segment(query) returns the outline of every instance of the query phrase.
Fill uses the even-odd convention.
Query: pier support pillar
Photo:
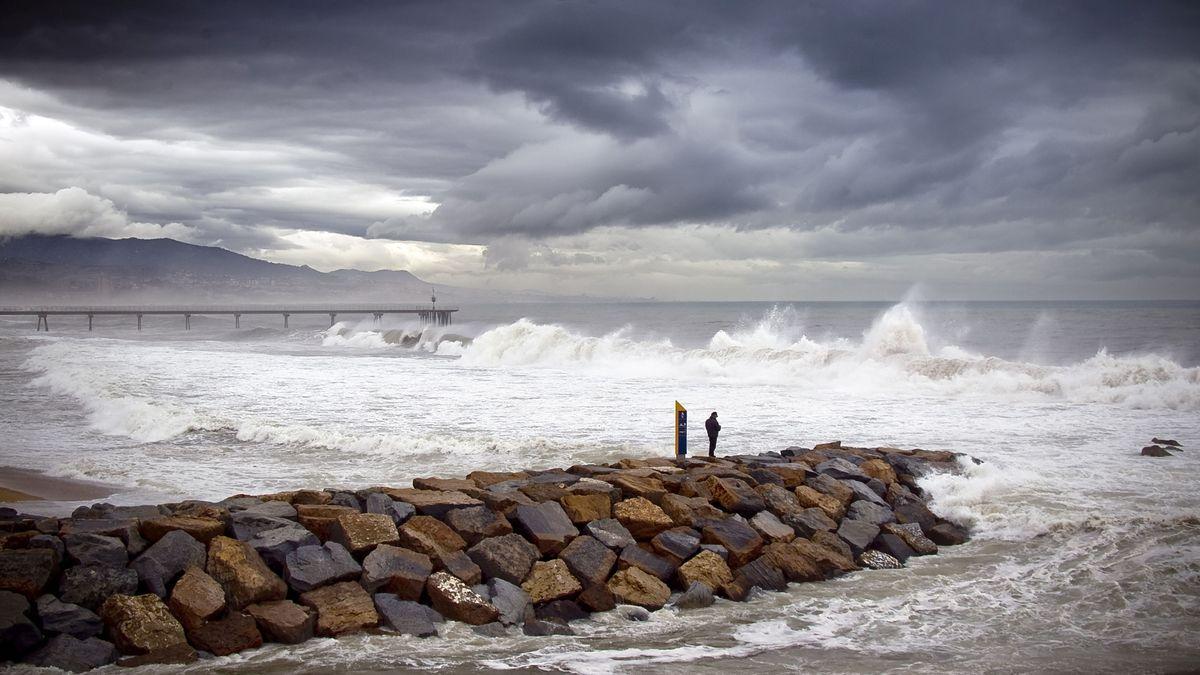
[[[185,330],[190,330],[190,324],[191,314],[185,314]]]
[[[44,330],[49,333],[48,322],[48,318],[46,314],[37,314],[37,324],[35,330],[37,332]]]
[[[139,331],[143,330],[142,329],[142,320],[143,316],[140,312],[137,315],[137,326]]]
[[[88,327],[90,333],[93,329],[93,316],[95,315],[89,314],[88,315]]]
[[[290,314],[286,313],[283,313],[283,324],[286,330],[289,326],[289,318]]]
[[[331,312],[329,313],[330,321],[330,327],[333,327],[336,321],[336,313]]]
[[[383,313],[373,313],[373,321],[375,325],[381,325]]]
[[[234,314],[235,318],[235,328],[240,328],[240,314],[236,313]]]

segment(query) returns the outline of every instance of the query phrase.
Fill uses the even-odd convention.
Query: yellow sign
[[[675,401],[675,453],[677,457],[682,457],[687,455],[687,411],[685,407],[677,401]]]

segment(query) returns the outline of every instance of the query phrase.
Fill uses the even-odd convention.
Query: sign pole
[[[675,453],[677,458],[682,458],[687,456],[687,411],[685,407],[677,401],[675,401]]]

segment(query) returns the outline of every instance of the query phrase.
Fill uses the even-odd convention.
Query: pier
[[[443,326],[450,325],[456,308],[439,308],[434,305],[424,307],[385,305],[330,305],[308,306],[264,305],[248,305],[244,306],[156,306],[16,307],[0,307],[0,316],[32,316],[37,318],[36,330],[49,332],[49,316],[87,316],[89,332],[93,329],[93,321],[96,316],[123,316],[136,317],[138,330],[142,329],[143,317],[169,315],[183,317],[184,330],[190,330],[192,317],[199,315],[227,315],[233,317],[235,328],[240,328],[241,317],[245,315],[277,315],[281,317],[284,329],[289,327],[289,318],[293,315],[329,315],[330,326],[335,325],[338,315],[371,315],[376,323],[381,322],[384,315],[393,314],[416,315],[422,323]]]

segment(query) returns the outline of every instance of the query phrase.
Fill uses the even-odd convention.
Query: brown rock
[[[507,481],[524,479],[529,477],[529,474],[523,471],[519,472],[497,472],[475,471],[467,475],[467,478],[471,480],[481,489],[485,489],[495,484]]]
[[[411,518],[400,527],[398,532],[400,543],[405,547],[439,560],[443,554],[466,548],[466,541],[445,523],[433,517],[425,515],[418,515]]]
[[[499,536],[513,532],[512,525],[504,515],[497,513],[485,506],[472,507],[452,510],[448,512],[445,518],[446,523],[460,535],[466,542],[467,546],[471,546],[488,537]]]
[[[253,618],[249,615],[235,611],[223,619],[209,622],[190,631],[188,635],[190,642],[197,648],[211,653],[217,656],[224,656],[259,647],[263,644],[263,638]]]
[[[339,516],[331,529],[332,539],[357,556],[365,555],[380,544],[396,544],[399,536],[396,526],[391,517],[382,514],[364,513],[348,513]]]
[[[357,582],[345,581],[316,589],[300,595],[300,602],[316,611],[316,635],[331,637],[354,632],[377,626],[379,622],[379,618],[370,595]]]
[[[763,499],[767,510],[781,519],[799,511],[802,507],[793,492],[780,485],[768,483],[757,486],[755,490]]]
[[[473,480],[466,478],[455,479],[449,478],[417,478],[412,481],[415,489],[449,492],[460,492],[476,498],[481,490],[479,485]]]
[[[286,598],[287,585],[281,578],[269,569],[255,550],[247,543],[218,535],[209,545],[206,571],[224,588],[227,602],[232,609],[239,610],[252,603]]]
[[[470,586],[478,584],[482,581],[482,569],[462,550],[444,554],[440,560],[442,568]]]
[[[25,549],[21,550],[0,550],[0,590],[10,591],[23,595],[32,601],[45,592],[58,573],[58,560],[53,549]]]
[[[267,639],[276,642],[288,644],[298,644],[313,637],[316,617],[314,612],[289,600],[281,600],[250,605],[245,609],[255,620],[259,628]]]
[[[533,505],[523,505],[517,506],[514,516],[517,526],[534,544],[543,555],[555,555],[580,533],[557,501],[549,501]]]
[[[534,605],[571,597],[583,591],[580,581],[573,576],[565,562],[560,559],[549,561],[539,561],[534,563],[532,570],[521,586],[527,593]]]
[[[540,557],[540,553],[536,546],[518,534],[509,534],[503,536],[484,539],[469,550],[468,555],[481,569],[487,579],[498,578],[513,584],[520,584],[528,574],[532,566]]]
[[[854,490],[840,481],[824,474],[819,474],[806,480],[806,486],[818,492],[832,497],[838,501],[843,507],[847,507],[855,498],[855,494]]]
[[[361,583],[370,592],[384,592],[396,594],[400,599],[416,601],[420,600],[427,579],[433,570],[433,564],[429,556],[404,548],[381,544],[364,559]]]
[[[213,578],[197,567],[189,567],[173,588],[169,602],[169,608],[187,630],[193,630],[216,616],[225,609],[226,601],[224,589]]]
[[[456,491],[427,490],[402,488],[402,489],[385,488],[384,491],[395,500],[406,502],[414,506],[419,514],[441,518],[450,510],[484,505],[481,501],[462,492]]]
[[[701,582],[714,592],[720,591],[729,583],[733,581],[732,572],[724,559],[719,555],[711,551],[703,550],[678,568],[678,578],[682,587],[687,588],[694,582]]]
[[[670,598],[670,588],[659,579],[636,568],[631,567],[616,573],[609,581],[607,585],[618,603],[636,605],[652,611],[662,608]]]
[[[780,542],[775,542],[766,546],[760,559],[780,571],[788,581],[799,582],[819,581],[825,578],[825,574],[819,565],[812,559],[803,555],[793,546]]]
[[[608,494],[570,494],[563,497],[559,502],[572,522],[577,525],[585,524],[594,520],[606,519],[611,517],[612,502]]]
[[[323,542],[331,540],[333,533],[333,529],[338,517],[342,515],[360,513],[357,509],[346,506],[333,505],[301,504],[296,506],[298,517],[298,522],[304,527],[314,534]]]
[[[457,578],[445,572],[437,572],[429,577],[425,587],[434,608],[445,617],[473,625],[483,625],[497,620],[499,616],[498,609]]]
[[[121,659],[117,662],[117,666],[130,668],[151,665],[183,665],[195,662],[199,658],[196,652],[187,642],[180,642],[160,649],[156,649],[146,653]]]
[[[729,564],[736,568],[746,564],[758,557],[764,544],[762,537],[750,526],[744,522],[733,518],[729,518],[721,521],[712,521],[706,524],[702,531],[702,543],[722,545],[729,553]]]
[[[597,584],[587,588],[575,599],[581,606],[592,612],[600,612],[609,611],[615,608],[616,602],[611,590],[609,590],[606,584]]]
[[[805,485],[795,488],[794,495],[798,504],[804,508],[820,508],[826,516],[835,521],[839,520],[845,515],[846,505],[837,498],[822,493]]]
[[[656,504],[660,502],[668,492],[661,481],[657,477],[633,475],[626,471],[616,474],[600,476],[600,479],[621,489],[623,495],[627,498],[644,498]]]
[[[834,576],[857,570],[858,567],[853,560],[830,548],[805,539],[797,539],[790,544],[798,553],[814,562],[826,576]]]
[[[748,518],[766,508],[764,501],[745,481],[737,479],[712,476],[704,482],[712,494],[714,499],[725,511],[737,513]]]
[[[831,531],[822,531],[816,533],[809,538],[813,543],[828,548],[849,560],[853,560],[853,553],[849,545],[840,537],[835,533]]]
[[[569,489],[569,484],[565,483],[539,482],[533,482],[519,487],[518,490],[527,496],[536,503],[548,501],[558,501],[563,497],[571,493]]]
[[[613,508],[615,518],[639,541],[646,541],[675,525],[674,520],[661,508],[646,498],[637,497],[617,503]]]
[[[653,552],[650,546],[645,544],[630,544],[623,549],[618,560],[618,567],[623,570],[634,567],[665,581],[670,580],[675,575],[678,565],[672,560]]]
[[[531,505],[536,503],[522,492],[515,490],[496,492],[485,491],[480,498],[488,508],[511,519],[515,513],[516,507],[520,505]]]
[[[181,516],[171,516],[141,521],[139,528],[141,535],[150,542],[156,542],[170,531],[180,530],[185,532],[197,540],[206,544],[217,536],[222,535],[225,531],[225,523],[216,519]]]
[[[187,642],[183,627],[168,610],[157,595],[149,594],[134,596],[117,594],[109,597],[101,608],[100,615],[111,638],[121,652],[129,654],[143,654]]]
[[[306,490],[302,490],[291,493],[291,500],[286,500],[296,506],[303,505],[325,505],[329,504],[333,497],[332,493],[324,491]]]
[[[751,526],[768,542],[790,542],[796,538],[796,532],[792,527],[781,522],[779,518],[769,511],[762,511],[753,517],[750,521]]]
[[[859,470],[866,475],[881,481],[886,485],[894,484],[897,480],[897,476],[892,466],[886,461],[879,459],[868,459],[859,464]]]
[[[790,490],[803,485],[808,473],[806,464],[801,463],[790,463],[786,464],[774,464],[765,466],[765,470],[775,474],[782,480],[783,487]]]

